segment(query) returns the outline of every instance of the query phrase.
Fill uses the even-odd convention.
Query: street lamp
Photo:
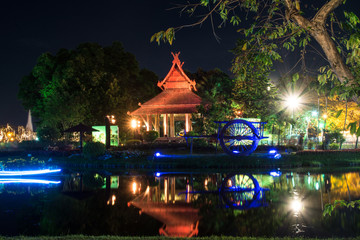
[[[301,103],[301,98],[297,96],[293,95],[289,95],[286,99],[286,107],[290,109],[291,111],[291,119],[293,119],[294,111],[295,109],[299,108],[299,107]],[[291,137],[292,127],[292,123],[290,126],[290,139]]]

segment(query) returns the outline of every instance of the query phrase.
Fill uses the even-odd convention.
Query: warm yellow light
[[[8,137],[11,137],[12,135],[11,131],[10,133],[9,131],[7,134]]]
[[[13,142],[14,140],[13,136],[12,138],[11,136],[10,141]]]
[[[327,114],[324,114],[323,117],[325,119],[328,117]]]
[[[232,186],[232,182],[229,178],[228,182],[228,186],[231,187]]]
[[[110,200],[112,200],[111,204],[114,205],[115,205],[116,197],[115,195],[112,195],[112,199]]]
[[[131,122],[131,126],[134,130],[137,126],[137,121],[134,119],[132,119]]]
[[[132,185],[132,190],[133,194],[136,194],[137,186],[136,182],[133,182]]]
[[[291,203],[291,209],[296,212],[298,212],[302,210],[303,206],[300,200],[296,199],[294,199]]]

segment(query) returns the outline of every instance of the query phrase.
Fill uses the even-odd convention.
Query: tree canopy
[[[191,27],[203,24],[208,20],[214,27],[222,27],[228,22],[238,28],[238,32],[243,34],[243,43],[240,49],[249,53],[253,51],[261,53],[260,57],[264,59],[262,67],[266,68],[272,66],[274,60],[281,60],[280,48],[298,52],[299,62],[305,63],[307,53],[318,53],[329,65],[327,71],[320,74],[319,79],[323,84],[327,81],[334,80],[333,76],[342,83],[348,86],[358,87],[357,77],[359,70],[360,35],[358,29],[359,19],[353,12],[344,10],[350,4],[343,0],[315,1],[282,0],[195,0],[178,6],[181,12],[187,12],[191,16],[200,17],[191,24],[168,28],[153,35],[151,41],[172,43],[177,31],[185,27]],[[241,63],[246,63],[247,58],[242,57],[243,61],[235,61],[233,66],[236,68],[241,67]]]
[[[30,109],[38,121],[37,127],[41,136],[57,139],[63,130],[79,123],[94,125],[104,125],[104,116],[115,115],[119,123],[126,121],[126,112],[136,107],[138,102],[147,100],[156,94],[155,84],[158,79],[154,73],[145,69],[140,70],[134,55],[125,51],[122,45],[118,42],[114,42],[111,46],[103,47],[95,43],[82,43],[75,50],[62,49],[55,55],[46,52],[40,56],[31,73],[22,79],[18,96],[26,109]]]

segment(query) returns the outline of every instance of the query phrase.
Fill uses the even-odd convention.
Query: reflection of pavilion
[[[159,229],[160,235],[179,237],[190,237],[198,235],[198,221],[199,223],[198,209],[195,209],[190,203],[190,195],[188,194],[179,196],[175,186],[176,180],[181,180],[180,178],[170,177],[165,177],[163,178],[157,178],[159,185],[152,187],[148,186],[145,192],[129,203],[129,204],[141,209],[141,212],[145,213],[160,221],[165,224]],[[187,180],[185,186],[189,193],[190,186]],[[163,183],[163,187],[161,190],[161,183]]]

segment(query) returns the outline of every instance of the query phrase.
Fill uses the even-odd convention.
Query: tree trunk
[[[348,105],[348,101],[346,98],[346,104],[345,108],[346,106],[345,116],[343,130],[343,135],[344,135],[346,128],[347,115]],[[341,151],[342,147],[343,142],[340,142],[340,149]]]
[[[333,71],[337,76],[342,83],[346,80],[348,80],[350,84],[355,82],[354,76],[352,74],[350,70],[341,56],[338,51],[335,43],[330,36],[325,27],[327,17],[338,7],[343,3],[343,0],[331,0],[324,4],[312,19],[310,21],[301,15],[300,9],[296,9],[294,1],[290,0],[284,0],[284,3],[287,10],[291,19],[303,29],[307,31],[318,43],[321,47],[324,52],[331,67]]]

